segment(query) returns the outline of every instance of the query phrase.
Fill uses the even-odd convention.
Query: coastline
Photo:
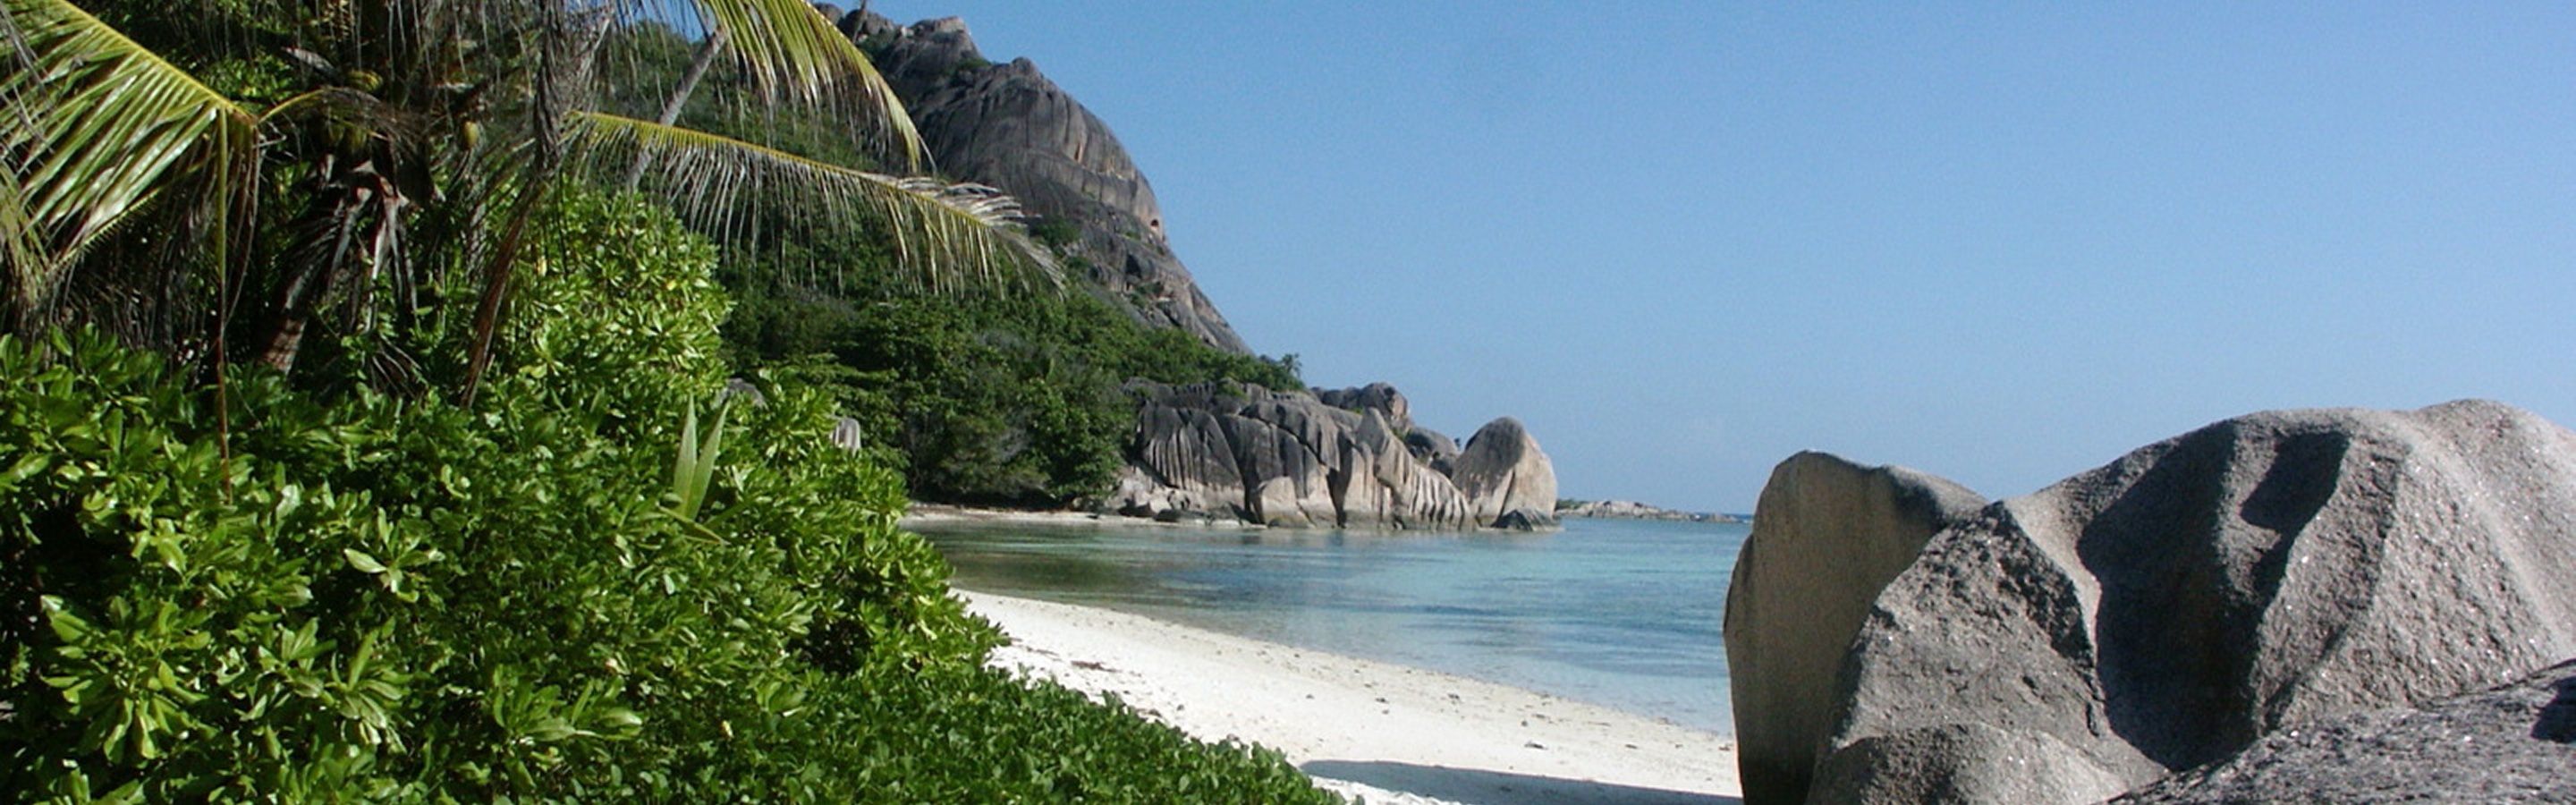
[[[958,525],[1028,525],[1056,527],[1162,528],[1204,531],[1263,531],[1272,529],[1270,525],[1227,518],[1189,518],[1166,520],[1117,514],[1068,510],[1026,510],[960,506],[914,501],[897,523],[899,527]],[[1513,529],[1481,527],[1423,531],[1418,533],[1528,533]],[[1292,531],[1320,531],[1347,530],[1362,532],[1411,533],[1400,529],[1389,529],[1288,528]],[[1593,515],[1579,515],[1601,519],[1666,519],[1658,518],[1605,517]],[[1557,529],[1550,527],[1539,531],[1551,532]]]
[[[898,527],[912,528],[917,525],[972,524],[1014,524],[1048,526],[1140,528],[1163,527],[1177,529],[1229,531],[1242,530],[1267,530],[1266,525],[1230,520],[1219,521],[1189,520],[1170,522],[1138,517],[1068,510],[1046,511],[986,508],[912,502],[898,522]]]
[[[1102,609],[960,590],[971,610],[999,625],[1015,642],[994,652],[993,664],[1095,695],[1114,695],[1139,711],[1205,740],[1237,738],[1277,749],[1326,788],[1375,803],[1506,805],[1525,803],[1733,803],[1739,795],[1733,739],[1611,709],[1455,676],[1241,638]]]

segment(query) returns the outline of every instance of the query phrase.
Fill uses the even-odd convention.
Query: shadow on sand
[[[1536,805],[1540,803],[1567,803],[1571,805],[1741,805],[1740,798],[1472,769],[1460,769],[1399,763],[1321,760],[1304,764],[1302,770],[1313,776],[1349,781],[1389,790],[1475,805]]]

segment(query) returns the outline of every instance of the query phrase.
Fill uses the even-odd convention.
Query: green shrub
[[[1061,218],[1040,218],[1027,223],[1028,234],[1038,242],[1060,253],[1064,252],[1078,242],[1080,235],[1079,227],[1069,219]]]
[[[710,253],[649,207],[575,194],[552,212],[508,333],[511,358],[473,407],[360,392],[324,401],[259,372],[230,379],[228,437],[206,389],[95,335],[64,335],[40,346],[0,337],[0,801],[1051,801],[1078,790],[1094,801],[1186,801],[1215,788],[1264,802],[1319,799],[1275,755],[1197,743],[1051,687],[1026,687],[978,665],[999,636],[946,591],[946,565],[924,540],[893,527],[904,500],[897,476],[827,443],[834,403],[819,392],[763,377],[763,405],[735,405],[704,511],[684,519],[668,494],[683,410],[715,399],[721,377],[712,327],[724,301],[706,282]]]

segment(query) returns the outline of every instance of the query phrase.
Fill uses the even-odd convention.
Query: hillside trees
[[[1148,328],[1088,292],[1012,295],[924,295],[863,283],[815,286],[738,277],[728,283],[740,300],[725,331],[739,366],[803,367],[840,388],[868,435],[894,452],[916,497],[946,502],[1035,507],[1063,506],[1107,492],[1134,436],[1135,404],[1123,387],[1133,378],[1175,384],[1221,381],[1249,382],[1277,389],[1304,387],[1288,363],[1215,350],[1181,330]]]

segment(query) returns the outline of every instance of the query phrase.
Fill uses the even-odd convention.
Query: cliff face
[[[1053,232],[1070,232],[1071,263],[1112,301],[1148,325],[1181,329],[1218,348],[1247,355],[1249,350],[1169,248],[1154,190],[1107,125],[1023,59],[994,65],[980,53],[961,19],[945,18],[901,27],[873,14],[854,13],[842,19],[843,30],[872,50],[884,75],[910,111],[940,172],[953,178],[990,185],[1015,196]]]

